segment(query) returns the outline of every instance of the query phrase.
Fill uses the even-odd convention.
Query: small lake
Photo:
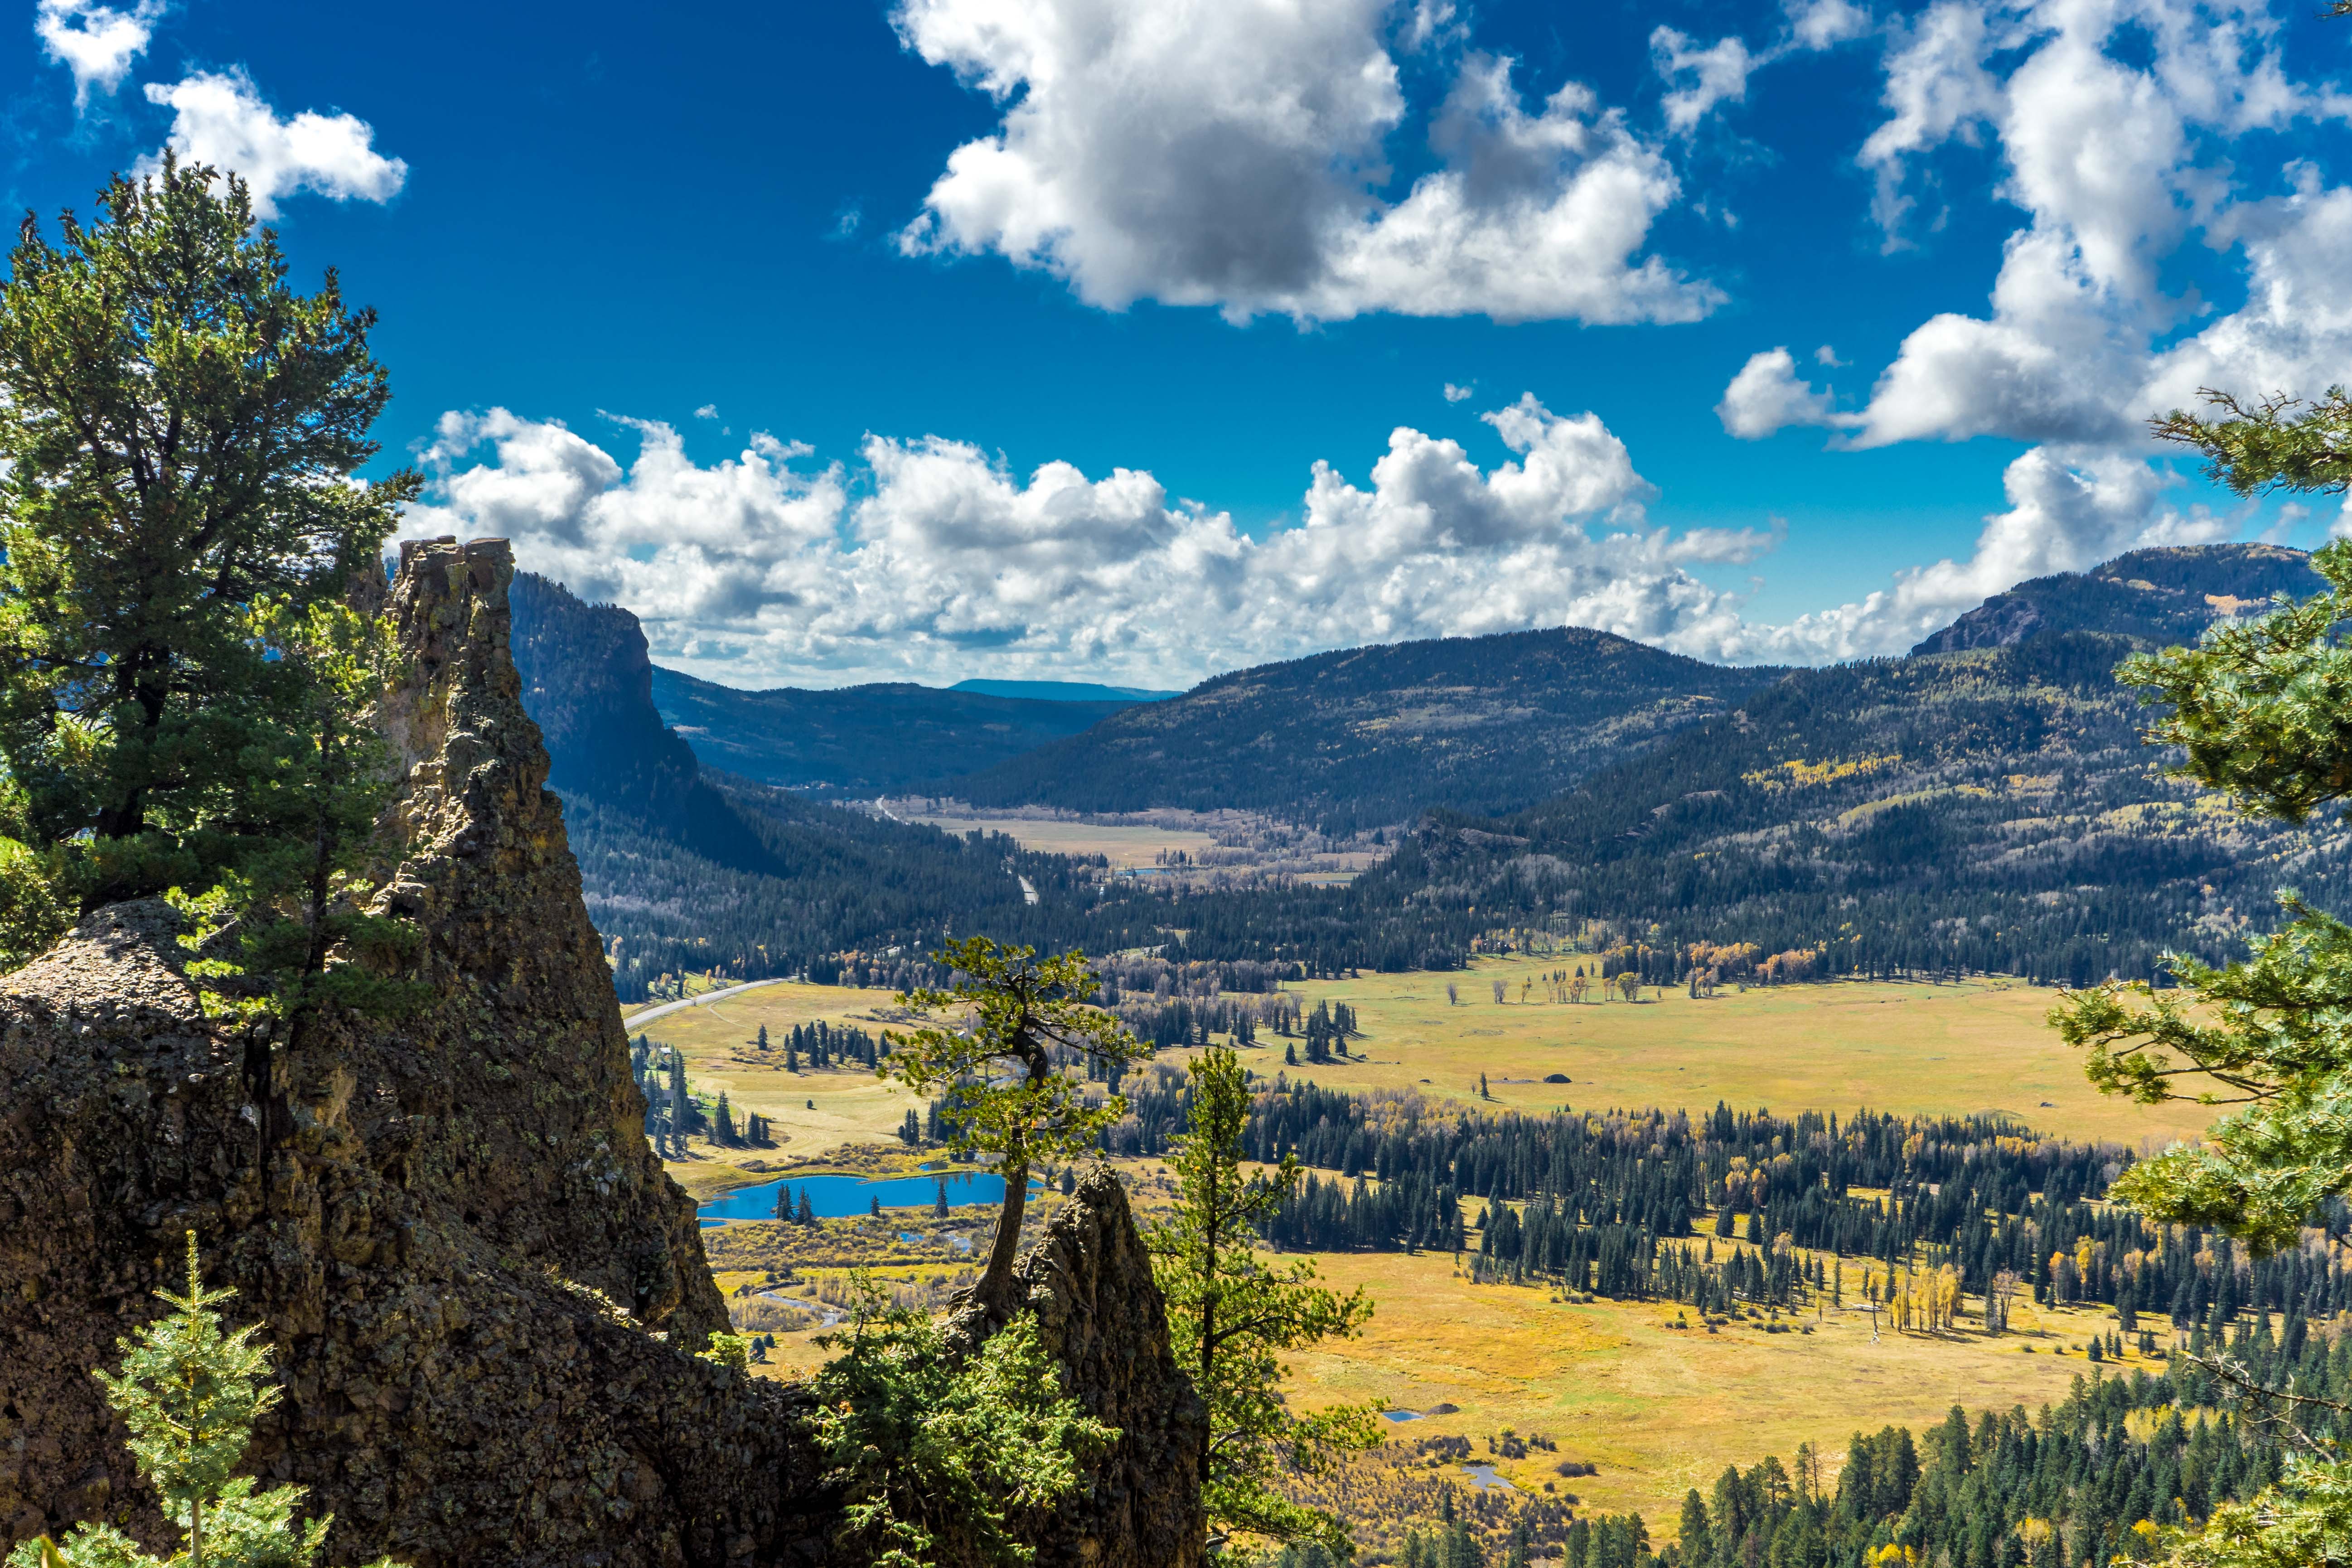
[[[1473,1484],[1482,1489],[1517,1490],[1513,1483],[1497,1473],[1493,1464],[1484,1463],[1465,1467]]]
[[[868,1214],[877,1197],[883,1208],[928,1208],[934,1205],[943,1185],[950,1207],[1002,1203],[1004,1179],[993,1171],[964,1171],[874,1181],[845,1174],[789,1178],[733,1189],[698,1205],[699,1219],[706,1227],[739,1220],[774,1220],[780,1194],[788,1187],[794,1210],[804,1192],[819,1218],[844,1217]]]
[[[1402,1423],[1418,1420],[1423,1418],[1422,1413],[1404,1409],[1392,1409],[1382,1413],[1385,1419],[1392,1423]]]

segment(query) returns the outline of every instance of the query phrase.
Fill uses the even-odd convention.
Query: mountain
[[[650,679],[651,702],[705,764],[767,784],[837,796],[867,797],[890,793],[933,793],[946,779],[984,769],[1080,731],[1143,700],[1140,697],[1013,696],[965,689],[942,689],[905,683],[873,684],[827,690],[782,688],[759,691],[740,690],[655,666]],[[1078,691],[1109,691],[1108,688],[1072,688]]]
[[[974,679],[961,680],[947,689],[1013,698],[1056,701],[1156,701],[1181,695],[1178,690],[1106,686],[1090,683],[1031,680]]]
[[[551,580],[520,574],[511,586],[512,648],[525,709],[541,728],[591,915],[607,944],[614,987],[625,1000],[641,999],[661,973],[714,970],[751,977],[804,973],[827,981],[847,971],[880,984],[928,983],[921,959],[950,931],[984,931],[1007,940],[1103,952],[1161,942],[1168,912],[1157,894],[1133,887],[1105,892],[1090,863],[1024,851],[1005,836],[959,836],[869,815],[706,767],[653,706],[665,672],[651,666],[641,627],[625,609],[585,604]],[[1062,712],[1087,704],[1028,703],[963,693],[957,702]]]
[[[2199,547],[2168,547],[2132,552],[2084,574],[2062,574],[2027,581],[1990,599],[1913,647],[1914,655],[2011,646],[2034,637],[2074,631],[2095,631],[2132,637],[2155,645],[2191,641],[2219,616],[2260,612],[2276,594],[2308,595],[2324,585],[2301,552],[2266,544],[2222,544]]]
[[[1325,903],[1330,925],[1388,932],[1356,948],[1368,958],[1396,944],[1398,920],[1413,910],[1426,945],[1459,950],[1509,927],[1606,921],[1656,978],[1672,981],[1690,943],[1756,943],[1760,954],[1810,949],[1832,972],[1985,969],[2073,983],[2149,971],[2168,946],[2215,960],[2242,953],[2244,936],[2275,922],[2274,890],[2294,885],[2323,905],[2352,903],[2352,835],[2336,819],[2296,826],[2243,820],[2166,769],[2170,759],[2139,742],[2147,711],[2111,675],[2125,655],[2178,641],[2271,590],[2315,585],[2299,555],[2256,545],[2137,552],[2093,571],[2026,583],[1928,642],[1949,650],[1791,673],[1536,805],[1496,816],[1433,813],[1378,875]],[[1187,918],[1204,941],[1224,941],[1243,911],[1196,899]],[[1306,923],[1309,895],[1293,891],[1286,923]]]
[[[1507,811],[1541,798],[1594,767],[1724,710],[1782,670],[1716,667],[1599,631],[1559,629],[1374,646],[1273,664],[1214,678],[1178,698],[1116,711],[1091,727],[953,783],[952,792],[981,805],[1045,805],[1112,813],[1157,806],[1256,809],[1341,832],[1403,822],[1434,804],[1481,813]]]

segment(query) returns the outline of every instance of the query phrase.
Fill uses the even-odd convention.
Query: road
[[[784,982],[778,978],[736,984],[688,999],[666,1004],[648,1009],[626,1015],[624,1019],[625,1028],[633,1031],[642,1025],[682,1009],[727,999],[747,991]]]

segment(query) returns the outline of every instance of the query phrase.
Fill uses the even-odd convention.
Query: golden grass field
[[[1444,1254],[1323,1254],[1315,1258],[1329,1284],[1369,1290],[1377,1312],[1360,1338],[1292,1357],[1292,1396],[1306,1407],[1367,1401],[1419,1411],[1451,1403],[1459,1412],[1397,1425],[1394,1438],[1466,1436],[1484,1462],[1486,1437],[1507,1428],[1549,1436],[1559,1449],[1496,1466],[1524,1489],[1539,1489],[1559,1459],[1590,1461],[1601,1473],[1558,1483],[1601,1511],[1640,1510],[1656,1537],[1671,1535],[1685,1490],[1707,1490],[1727,1464],[1752,1465],[1769,1452],[1786,1459],[1809,1441],[1834,1472],[1852,1433],[1891,1424],[1922,1429],[1957,1403],[1974,1410],[2053,1402],[2091,1368],[2082,1348],[2092,1329],[2114,1327],[2113,1311],[2036,1310],[2029,1300],[2016,1304],[2010,1335],[1990,1339],[1966,1328],[1948,1336],[1896,1335],[1883,1314],[1876,1344],[1867,1311],[1831,1310],[1811,1333],[1769,1333],[1749,1321],[1706,1332],[1696,1310],[1671,1304],[1559,1301],[1542,1287],[1470,1284]]]
[[[1083,822],[917,815],[905,819],[963,835],[975,829],[1011,836],[1026,850],[1071,856],[1104,855],[1113,868],[1153,866],[1161,852],[1179,849],[1196,857],[1216,844],[1213,837],[1204,832],[1145,826],[1098,825]]]
[[[2046,1132],[2158,1146],[2200,1129],[2210,1118],[2197,1106],[2143,1107],[2100,1094],[2084,1080],[2080,1059],[2043,1021],[2060,994],[2047,988],[1974,982],[1953,985],[1844,983],[1751,989],[1694,1001],[1678,989],[1643,990],[1641,1002],[1545,1003],[1539,974],[1585,961],[1567,957],[1481,961],[1461,975],[1412,973],[1291,985],[1309,1009],[1322,996],[1352,1005],[1367,1037],[1349,1046],[1368,1060],[1305,1068],[1318,1083],[1349,1088],[1409,1088],[1460,1100],[1474,1097],[1483,1071],[1497,1109],[1712,1108],[1719,1099],[1740,1110],[1881,1110],[1934,1114],[2002,1111]],[[1259,1057],[1279,1061],[1283,1040],[1261,1033]],[[1490,988],[1500,979],[1510,1000],[1496,1005]],[[1567,1087],[1539,1081],[1553,1071],[1571,1078]],[[1447,981],[1456,985],[1461,1004],[1447,1005]],[[1522,1004],[1520,983],[1538,980]]]
[[[671,1174],[696,1196],[761,1176],[740,1168],[749,1159],[765,1163],[824,1154],[854,1145],[897,1145],[897,1130],[915,1098],[857,1064],[793,1073],[786,1070],[782,1038],[791,1027],[822,1019],[832,1025],[852,1024],[870,1034],[881,1034],[896,1013],[892,993],[780,982],[668,1015],[642,1026],[650,1038],[685,1053],[688,1080],[698,1091],[724,1089],[739,1117],[747,1109],[774,1119],[778,1137],[775,1150],[716,1150],[696,1142],[692,1161],[668,1163]],[[763,1023],[772,1036],[772,1049],[762,1055],[752,1043]]]

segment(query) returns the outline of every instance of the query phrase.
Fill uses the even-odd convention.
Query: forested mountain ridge
[[[1915,656],[2012,645],[2037,636],[2094,630],[2134,637],[2156,646],[2190,642],[2219,616],[2257,612],[2280,592],[2302,597],[2324,585],[2302,552],[2260,543],[2154,548],[2128,552],[2085,573],[2055,574],[2019,583],[1913,647]]]
[[[784,688],[753,691],[730,688],[655,666],[650,678],[651,704],[706,765],[757,781],[826,796],[858,798],[901,793],[938,793],[945,781],[987,768],[1078,732],[1147,699],[1105,693],[1101,698],[1003,694],[982,690],[934,689],[908,683],[870,684],[828,690]]]
[[[982,805],[1047,805],[1103,813],[1163,806],[1253,809],[1342,832],[1405,821],[1433,804],[1481,813],[1511,810],[1539,799],[1595,766],[1710,716],[1784,671],[1713,666],[1602,632],[1571,627],[1364,647],[1242,670],[1206,681],[1178,699],[1124,710],[1081,733],[1018,756],[954,784],[954,793]]]
[[[2072,982],[2149,971],[2168,947],[2217,959],[2242,953],[2244,937],[2276,922],[2275,889],[2294,886],[2326,905],[2352,896],[2352,837],[2332,815],[2296,826],[2242,819],[2167,773],[2169,758],[2140,742],[2147,714],[2111,674],[2124,656],[2188,636],[2221,614],[2249,612],[2303,557],[2260,545],[2137,552],[2092,573],[2021,585],[2040,621],[2009,644],[1793,672],[1533,806],[1491,816],[1442,808],[1427,814],[1388,861],[1348,889],[1192,900],[1185,924],[1222,950],[1256,927],[1318,931],[1326,963],[1394,966],[1405,952],[1465,952],[1515,926],[1606,921],[1626,945],[1617,963],[1669,984],[1686,973],[1693,944],[1755,950],[1705,961],[1732,976],[1775,952],[1809,954],[1790,967],[1837,973],[1964,967]]]
[[[2274,889],[2294,885],[2325,901],[2342,900],[2352,838],[2333,817],[2294,826],[2242,819],[2167,772],[2170,759],[2141,743],[2146,710],[2111,675],[2124,656],[2174,641],[2310,574],[2298,554],[2259,545],[2137,552],[2092,573],[2025,584],[2011,597],[2034,606],[2040,623],[2008,644],[1796,672],[1644,753],[1601,771],[1554,798],[1496,822],[1442,816],[1422,837],[1427,900],[1604,916],[1654,935],[1652,943],[1752,942],[1764,952],[1815,948],[1836,968],[1966,966],[2073,981],[2147,970],[2167,945],[2222,958],[2273,920]]]

